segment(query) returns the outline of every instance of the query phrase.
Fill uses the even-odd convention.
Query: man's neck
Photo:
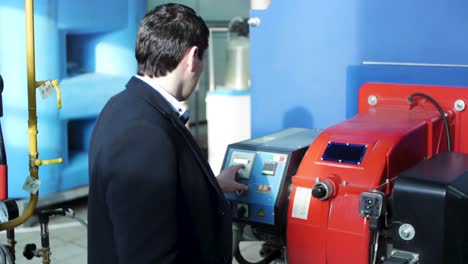
[[[150,77],[146,75],[142,76],[143,79],[149,83],[155,86],[162,88],[178,100],[180,100],[178,97],[177,91],[179,90],[177,82],[173,81],[175,80],[174,75],[173,77],[171,72],[165,76],[161,77]]]

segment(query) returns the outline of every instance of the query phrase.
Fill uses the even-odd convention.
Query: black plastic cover
[[[400,174],[394,186],[393,193],[393,210],[394,214],[393,225],[393,245],[395,249],[402,250],[419,254],[419,263],[430,264],[439,264],[443,263],[458,264],[468,264],[468,154],[445,152],[422,162],[416,166]],[[404,223],[411,224],[415,230],[415,235],[413,239],[409,240],[402,239],[399,234],[399,228]]]

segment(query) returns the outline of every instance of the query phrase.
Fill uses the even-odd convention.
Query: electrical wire
[[[6,258],[5,254],[3,250],[3,247],[1,247],[0,252],[0,264],[6,264]]]
[[[14,264],[14,261],[10,251],[5,245],[0,245],[1,252],[2,256],[2,262],[7,264],[9,263]]]
[[[447,141],[447,148],[448,152],[451,152],[451,139],[449,127],[446,115],[441,107],[433,98],[426,94],[422,93],[412,93],[408,98],[408,102],[412,104],[414,97],[422,97],[426,99],[434,105],[441,115],[444,125],[446,133]]]
[[[65,216],[66,216],[78,222],[83,225],[83,226],[87,228],[87,223],[81,218],[77,216],[76,215],[74,211],[71,209],[69,208],[63,211],[65,211]]]

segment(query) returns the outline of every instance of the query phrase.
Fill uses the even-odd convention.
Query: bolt
[[[413,226],[409,224],[402,224],[399,229],[399,233],[400,237],[404,240],[411,240],[413,239],[415,235],[415,231]]]
[[[401,236],[404,238],[409,238],[411,234],[411,231],[408,229],[403,229],[401,232]]]
[[[465,102],[461,99],[459,99],[454,102],[454,106],[455,110],[459,111],[463,111],[464,110],[466,105],[465,106]]]
[[[378,99],[375,95],[371,95],[368,97],[368,101],[369,105],[374,106],[377,104],[378,100]]]

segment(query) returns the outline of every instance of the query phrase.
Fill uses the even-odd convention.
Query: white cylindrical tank
[[[251,9],[254,10],[263,10],[268,8],[271,2],[271,0],[251,0]]]
[[[248,37],[244,36],[236,36],[229,39],[227,44],[226,55],[226,63],[225,82],[225,86],[233,89],[240,90],[249,88],[249,79],[250,75],[249,62],[249,41]]]
[[[221,169],[226,149],[229,144],[245,140],[250,139],[251,135],[251,102],[250,91],[243,90],[218,89],[208,93],[206,99],[208,146],[208,161],[215,175],[218,175]]]

